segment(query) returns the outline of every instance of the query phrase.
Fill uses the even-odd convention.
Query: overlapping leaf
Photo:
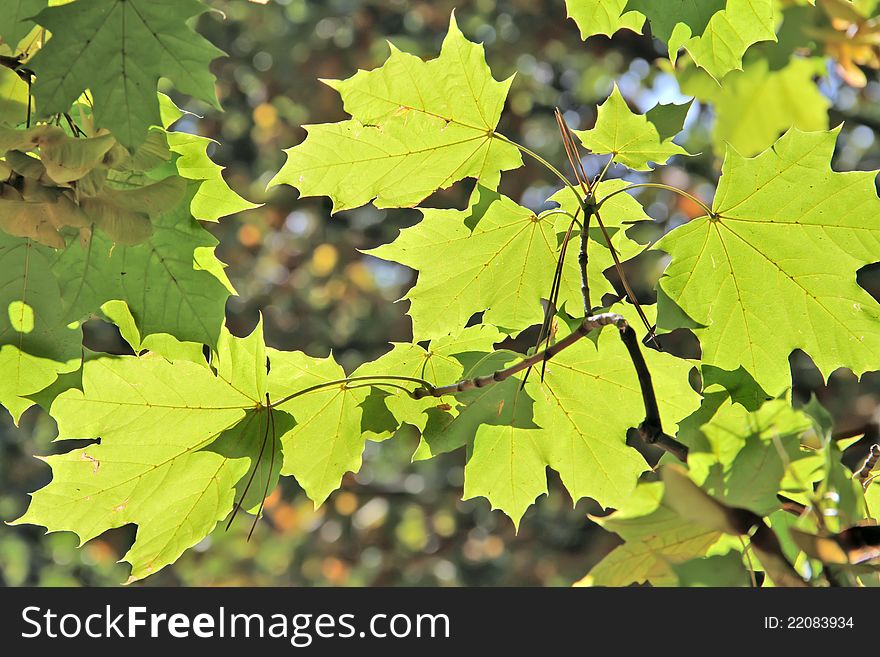
[[[53,251],[27,239],[12,237],[0,231],[0,373],[0,403],[8,409],[16,419],[32,403],[22,397],[40,391],[54,381],[59,373],[72,371],[80,365],[82,335],[80,330],[68,327],[69,322],[59,302],[60,290],[51,268],[54,257]]]
[[[513,333],[541,322],[544,313],[540,300],[548,297],[563,237],[571,217],[578,213],[579,201],[572,190],[564,189],[552,198],[568,215],[546,213],[539,215],[488,189],[479,188],[468,211],[423,209],[423,219],[417,226],[403,230],[394,242],[370,251],[372,255],[403,264],[419,271],[418,283],[407,293],[415,338],[420,339],[434,338],[459,331],[475,313],[482,312],[484,321]],[[623,258],[633,257],[642,247],[626,237],[623,222],[647,219],[640,205],[624,194],[619,194],[603,206],[603,219],[612,236],[612,242]],[[591,225],[592,242],[589,264],[590,284],[595,300],[614,289],[602,273],[614,262],[597,225]],[[582,308],[578,259],[579,239],[572,239],[567,251],[559,307],[566,303],[572,312]],[[610,181],[600,185],[597,195],[599,199],[624,185],[622,181]]]
[[[706,328],[696,329],[703,349],[703,362],[731,371],[742,365],[766,391],[776,394],[790,383],[787,357],[794,348],[806,350],[824,375],[843,365],[858,374],[876,368],[880,351],[880,337],[876,329],[880,314],[878,303],[856,282],[856,271],[877,259],[880,248],[880,203],[874,188],[875,172],[833,172],[830,166],[837,131],[806,133],[792,128],[769,150],[749,160],[728,149],[713,207],[716,217],[701,217],[670,232],[659,244],[673,259],[660,283],[664,291],[691,319]]]
[[[365,387],[353,387],[343,382],[345,371],[331,358],[315,359],[298,352],[284,352],[269,350],[271,366],[268,383],[270,395],[277,408],[291,414],[297,422],[296,426],[278,437],[285,451],[281,474],[293,475],[317,506],[323,503],[333,490],[339,487],[346,472],[356,472],[360,469],[362,453],[366,439],[362,431],[363,404],[369,392]],[[287,397],[314,386],[327,386],[314,392],[285,401]]]
[[[5,0],[3,10],[0,14],[0,39],[14,51],[19,43],[29,34],[36,25],[31,19],[48,5],[48,0]]]
[[[74,240],[57,258],[53,270],[60,283],[62,298],[71,322],[95,312],[106,302],[112,300],[126,300],[141,334],[166,333],[184,341],[216,345],[225,313],[225,304],[230,292],[219,262],[212,252],[218,241],[190,217],[188,195],[172,210],[155,219],[152,236],[143,243],[130,247],[117,244],[96,232],[85,246]]]
[[[665,164],[669,158],[677,154],[687,154],[686,150],[672,141],[681,130],[690,105],[657,105],[645,114],[636,114],[631,111],[616,84],[610,96],[598,109],[598,115],[595,126],[590,130],[574,131],[585,147],[595,154],[611,154],[614,160],[635,170],[650,170],[649,163]]]
[[[635,583],[649,582],[655,586],[674,585],[679,581],[673,565],[709,555],[713,547],[722,540],[722,532],[684,520],[663,502],[664,491],[662,483],[648,483],[639,485],[623,507],[607,518],[592,518],[602,527],[617,534],[626,542],[616,548],[593,568],[576,586],[625,586]]]
[[[576,20],[584,38],[594,34],[610,34],[621,28],[638,29],[646,16],[655,36],[667,42],[670,59],[674,61],[680,48],[686,49],[697,64],[718,80],[731,71],[741,68],[744,53],[755,43],[775,39],[773,0],[630,0],[626,2],[619,0],[567,0],[570,16]]]
[[[37,74],[33,92],[42,115],[66,112],[86,89],[91,90],[98,127],[108,128],[125,147],[132,148],[145,141],[150,126],[160,124],[159,106],[156,97],[156,87],[160,76],[173,80],[179,90],[216,105],[214,79],[209,70],[209,62],[223,54],[189,27],[188,20],[206,11],[207,7],[199,0],[78,0],[71,3],[46,9],[34,18],[37,23],[52,32],[53,36],[28,64]]]
[[[644,405],[633,365],[614,329],[604,329],[595,340],[583,339],[548,362],[543,379],[532,375],[523,389],[519,378],[514,377],[501,384],[456,395],[457,403],[446,413],[433,412],[428,420],[416,458],[423,458],[468,445],[469,458],[465,471],[465,497],[484,496],[518,523],[526,508],[546,489],[545,467],[556,469],[573,498],[591,497],[605,507],[620,507],[634,489],[639,475],[649,467],[640,454],[626,445],[626,429],[637,426],[644,418]],[[645,357],[655,377],[663,421],[671,427],[698,406],[698,396],[688,384],[689,363],[666,354],[648,350]],[[485,375],[511,361],[513,354],[501,352],[481,363],[479,374]]]
[[[465,39],[453,17],[439,57],[427,62],[392,47],[390,57],[380,69],[361,72],[345,81],[327,81],[341,95],[346,111],[354,118],[338,123],[307,126],[308,138],[301,144],[287,151],[288,160],[272,183],[293,185],[303,196],[326,195],[332,199],[334,212],[373,202],[378,207],[412,207],[436,191],[470,176],[491,187],[497,186],[499,172],[521,166],[519,150],[495,132],[511,81],[496,82],[486,64],[482,47]]]
[[[691,477],[705,489],[727,505],[751,510],[760,515],[768,515],[780,506],[777,495],[782,488],[783,477],[792,464],[803,456],[800,437],[813,426],[805,413],[794,410],[786,400],[771,400],[753,412],[733,402],[724,393],[712,393],[705,398],[702,409],[682,422],[678,438],[690,447],[688,465]]]
[[[715,117],[712,133],[715,153],[723,154],[728,144],[743,156],[753,156],[771,146],[783,132],[793,126],[805,131],[823,130],[828,128],[828,100],[813,82],[814,76],[825,72],[824,61],[816,59],[793,58],[783,67],[774,70],[766,58],[758,58],[746,65],[742,71],[734,71],[727,75],[720,87],[716,82],[693,67],[685,67],[677,73],[682,91],[712,105]]]
[[[432,340],[427,349],[415,343],[394,343],[391,350],[376,360],[367,363],[353,372],[352,377],[385,375],[390,374],[424,380],[435,385],[445,385],[473,375],[472,369],[480,364],[484,357],[493,351],[493,345],[502,341],[506,336],[492,326],[483,324],[464,329],[461,333]],[[429,397],[417,400],[397,389],[390,389],[383,403],[395,419],[394,428],[402,424],[408,424],[424,430],[431,412],[454,400]],[[419,388],[419,383],[401,381],[409,389]]]
[[[218,373],[189,361],[170,362],[157,355],[98,359],[84,365],[82,389],[65,391],[53,402],[51,411],[59,425],[59,439],[101,438],[95,444],[46,459],[53,471],[53,482],[34,494],[26,514],[16,522],[45,525],[50,531],[73,531],[84,542],[112,528],[131,523],[138,524],[137,540],[123,559],[132,564],[132,579],[139,579],[158,571],[207,535],[232,508],[237,486],[257,464],[270,420],[281,433],[292,425],[291,417],[276,408],[269,412],[263,404],[267,378],[261,327],[242,341],[225,333],[218,350]],[[261,495],[267,472],[264,465],[263,479],[259,483]]]
[[[566,0],[566,5],[569,18],[573,19],[578,26],[583,39],[599,34],[611,36],[620,29],[626,29],[640,33],[645,22],[644,14],[626,9],[628,0]]]

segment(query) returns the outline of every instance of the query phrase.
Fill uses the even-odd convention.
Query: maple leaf
[[[50,531],[73,531],[83,543],[111,528],[134,522],[138,527],[136,540],[123,559],[132,564],[132,581],[157,572],[203,538],[231,511],[236,495],[241,495],[240,485],[258,465],[268,423],[273,422],[278,433],[286,431],[294,422],[284,411],[264,407],[267,378],[261,325],[248,337],[240,340],[224,332],[218,348],[216,374],[206,367],[186,360],[172,363],[154,353],[139,357],[104,357],[84,364],[82,388],[65,391],[52,402],[51,413],[58,423],[59,440],[101,438],[97,443],[45,459],[53,469],[53,480],[34,494],[26,513],[15,522],[44,525]],[[263,465],[258,491],[261,500],[268,472],[270,486],[278,476]],[[250,509],[260,502],[251,496],[242,505]]]
[[[189,213],[190,198],[194,192],[191,188],[174,209],[157,217],[152,225],[152,235],[142,243],[132,246],[119,245],[97,231],[85,245],[74,239],[55,259],[53,270],[60,283],[62,297],[69,321],[79,320],[97,311],[107,301],[122,300],[127,302],[141,334],[166,333],[184,341],[216,345],[223,321],[226,301],[231,291],[222,266],[212,252],[218,241],[192,219]]]
[[[0,14],[0,37],[13,51],[17,50],[17,45],[28,35],[36,25],[31,19],[48,5],[48,0],[5,0],[4,9]]]
[[[566,0],[567,13],[569,18],[573,19],[579,28],[582,38],[586,39],[591,36],[601,34],[609,37],[621,29],[627,29],[637,33],[641,33],[645,20],[645,16],[639,12],[625,10],[628,0]]]
[[[685,48],[693,58],[696,64],[705,70],[717,80],[722,79],[728,72],[741,69],[743,56],[750,46],[760,41],[776,41],[773,0],[727,0],[724,9],[714,14],[700,35],[695,35],[681,24],[675,28],[668,41],[670,57],[673,61],[679,48]],[[652,3],[658,15],[670,10],[661,2]],[[667,0],[673,2],[681,0]]]
[[[716,153],[723,153],[728,145],[744,156],[753,156],[771,146],[783,132],[793,126],[805,131],[824,130],[828,128],[828,110],[830,103],[813,82],[814,76],[825,73],[825,63],[820,59],[794,57],[781,68],[774,69],[766,59],[760,58],[746,64],[742,71],[734,71],[725,76],[722,86],[692,66],[678,69],[677,76],[682,92],[712,104],[715,120],[712,132],[713,147]]]
[[[437,385],[460,380],[471,375],[472,366],[492,352],[494,344],[503,341],[506,336],[493,326],[483,324],[467,328],[457,334],[444,336],[431,341],[427,349],[416,343],[394,343],[391,350],[377,359],[363,365],[352,373],[352,377],[375,376],[389,373],[421,379]],[[379,439],[389,435],[402,424],[409,424],[423,431],[429,419],[429,414],[453,399],[426,397],[417,400],[399,389],[389,389],[383,403],[395,420],[393,426],[373,439]]]
[[[667,42],[670,60],[674,63],[680,48],[686,49],[697,64],[717,80],[721,80],[728,72],[741,69],[743,56],[750,46],[761,41],[775,40],[773,0],[567,0],[570,16],[577,22],[583,38],[596,34],[612,35],[615,30],[626,28],[639,31],[646,16],[654,35]]]
[[[663,501],[664,489],[661,483],[653,482],[639,485],[621,508],[608,517],[590,517],[594,522],[624,539],[626,543],[614,549],[574,586],[625,586],[635,583],[649,582],[655,586],[674,585],[678,582],[673,566],[707,554],[723,538],[720,531],[684,520]]]
[[[681,130],[686,116],[690,108],[690,103],[682,105],[657,105],[645,114],[632,113],[615,83],[611,94],[599,108],[595,127],[589,130],[574,132],[586,148],[597,154],[611,154],[614,160],[635,170],[650,170],[649,163],[665,164],[669,158],[677,154],[688,155],[687,151],[672,140]]]
[[[650,22],[652,35],[664,41],[669,41],[676,27],[680,25],[686,26],[692,36],[699,36],[703,34],[713,16],[717,13],[724,10],[727,4],[727,0],[629,0],[625,4],[624,11],[637,11],[647,16]]]
[[[733,403],[726,393],[708,393],[699,410],[681,422],[677,438],[689,447],[688,466],[691,478],[710,493],[729,506],[749,509],[760,515],[768,515],[779,507],[777,495],[781,489],[784,475],[794,467],[793,463],[805,456],[800,449],[802,435],[813,427],[810,420],[803,412],[793,409],[788,401],[779,399],[768,401],[755,410],[749,410],[739,404]]]
[[[368,394],[367,389],[348,386],[343,380],[347,375],[331,356],[325,359],[315,359],[298,352],[283,352],[271,349],[267,351],[271,365],[268,383],[270,396],[276,408],[290,413],[298,423],[278,437],[285,453],[281,471],[282,475],[293,475],[316,506],[320,506],[340,484],[345,473],[359,471],[366,438],[361,430],[363,412],[362,405]],[[306,395],[298,396],[300,392],[313,386],[326,386]]]
[[[805,133],[792,128],[770,149],[750,160],[728,148],[712,209],[716,216],[699,218],[673,230],[656,245],[673,257],[659,284],[669,299],[660,298],[661,306],[671,300],[702,328],[695,329],[703,348],[703,362],[730,371],[742,365],[765,390],[774,395],[790,384],[788,356],[795,348],[806,351],[825,377],[838,367],[846,367],[858,374],[876,368],[880,351],[880,335],[876,332],[880,306],[856,281],[856,271],[877,260],[880,204],[874,186],[875,172],[834,172],[829,165],[838,131]]]
[[[98,125],[109,129],[124,146],[132,148],[145,141],[150,127],[161,123],[156,87],[160,76],[172,79],[179,90],[218,107],[214,90],[214,79],[208,68],[211,61],[224,54],[188,26],[188,20],[208,10],[207,6],[197,0],[78,0],[71,3],[45,9],[33,19],[54,35],[27,64],[37,73],[33,89],[37,105],[44,116],[66,112],[87,88],[91,91],[94,101],[94,114]]]
[[[270,184],[294,185],[303,196],[327,195],[332,199],[334,213],[373,201],[377,207],[406,207],[415,205],[436,191],[470,176],[491,187],[497,186],[500,172],[521,166],[522,160],[517,147],[495,132],[512,79],[495,82],[486,63],[482,46],[468,41],[459,30],[453,14],[439,58],[426,62],[391,46],[391,55],[381,69],[362,71],[345,81],[326,81],[341,94],[345,109],[353,118],[339,123],[305,126],[309,137],[301,144],[287,151],[287,162]]]
[[[479,187],[466,211],[423,209],[423,220],[414,227],[402,230],[395,242],[367,252],[371,255],[403,264],[419,271],[418,283],[404,297],[411,302],[409,313],[413,321],[413,332],[418,340],[438,337],[459,331],[475,313],[483,312],[483,322],[513,333],[541,322],[544,313],[540,299],[548,297],[562,239],[571,218],[552,213],[538,214],[493,191]],[[647,220],[642,208],[627,195],[618,193],[603,206],[603,219],[612,236],[612,242],[624,259],[633,256],[643,248],[625,236],[623,221]],[[592,225],[589,270],[590,286],[597,298],[614,289],[602,272],[614,263],[598,225]],[[559,304],[574,309],[582,308],[578,259],[579,240],[574,239],[567,251]],[[576,213],[581,204],[574,193],[567,187],[550,198],[571,216]],[[596,197],[600,199],[624,186],[623,181],[609,181],[599,185]]]
[[[60,297],[59,285],[52,272],[53,251],[28,239],[13,237],[0,231],[0,309],[0,366],[0,403],[8,409],[16,420],[33,403],[23,397],[43,389],[55,381],[60,373],[69,372],[80,366],[82,334],[80,330],[71,328],[58,301]]]
[[[245,199],[231,189],[222,177],[223,168],[212,161],[208,155],[207,150],[213,141],[207,138],[180,132],[167,132],[166,136],[170,150],[178,156],[175,163],[178,174],[184,178],[201,182],[192,200],[190,208],[193,216],[198,220],[215,222],[222,218],[260,206]]]
[[[605,507],[619,507],[635,488],[639,475],[649,467],[640,454],[626,445],[626,429],[637,426],[644,417],[643,399],[632,363],[615,330],[602,330],[596,340],[583,339],[548,361],[543,379],[533,375],[523,388],[519,377],[512,377],[502,383],[456,395],[457,404],[449,412],[432,414],[424,429],[422,441],[414,457],[418,460],[468,445],[468,460],[465,470],[465,498],[483,496],[518,523],[523,513],[539,494],[546,492],[545,467],[556,469],[574,500],[589,496]],[[698,405],[698,396],[688,384],[690,362],[648,349],[644,355],[651,371],[656,372],[662,419],[671,426],[689,414]],[[486,375],[516,357],[509,352],[498,352],[481,364],[477,374]],[[623,306],[614,308],[634,317],[635,313]]]

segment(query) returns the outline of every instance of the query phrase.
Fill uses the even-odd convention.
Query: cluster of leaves
[[[841,366],[862,374],[877,360],[878,305],[854,280],[857,269],[872,262],[880,232],[872,173],[837,173],[829,165],[837,133],[790,131],[755,159],[728,152],[712,208],[655,245],[672,256],[656,307],[634,307],[619,298],[605,271],[647,249],[626,233],[631,223],[650,220],[624,180],[595,179],[586,193],[569,182],[536,214],[497,191],[503,172],[523,166],[522,154],[541,158],[496,130],[513,80],[495,81],[480,46],[467,40],[453,18],[438,59],[424,61],[394,48],[383,67],[327,84],[338,91],[351,120],[308,127],[308,139],[292,149],[274,182],[331,198],[335,212],[364,205],[411,207],[468,177],[478,182],[466,210],[422,208],[423,220],[372,254],[419,270],[419,282],[408,295],[414,338],[348,374],[334,361],[266,348],[261,325],[243,339],[223,327],[223,305],[231,291],[209,235],[199,224],[249,206],[228,190],[199,137],[168,131],[180,112],[155,91],[159,75],[171,78],[180,90],[211,101],[206,64],[217,53],[185,26],[204,7],[198,2],[78,0],[34,14],[18,12],[11,28],[0,23],[0,37],[38,52],[17,60],[34,72],[35,128],[16,122],[3,134],[10,220],[2,240],[4,318],[0,318],[1,403],[16,414],[40,402],[58,423],[59,440],[92,439],[91,444],[48,459],[54,479],[34,496],[21,521],[74,532],[84,541],[129,522],[138,525],[137,539],[125,557],[136,580],[162,569],[240,508],[258,514],[280,475],[292,475],[316,504],[324,503],[348,472],[358,471],[366,440],[385,441],[406,425],[421,433],[415,461],[462,448],[466,454],[464,498],[483,496],[517,522],[547,487],[546,468],[556,470],[573,499],[589,497],[615,512],[600,522],[627,541],[587,576],[592,583],[708,583],[766,572],[766,583],[795,584],[811,578],[845,577],[874,582],[871,550],[852,551],[852,534],[877,513],[875,492],[845,471],[821,408],[794,409],[786,397],[789,352],[803,348],[826,375]],[[535,370],[441,395],[412,393],[500,371],[528,355],[516,352],[526,330],[541,324],[546,343],[567,340],[602,303],[636,326],[641,318],[662,333],[690,328],[701,342],[699,363],[654,349],[644,349],[663,421],[690,450],[687,470],[664,464],[659,482],[645,456],[627,444],[627,430],[646,416],[645,401],[629,353],[611,329],[595,330]],[[573,133],[596,156],[640,172],[688,153],[675,142],[689,106],[658,106],[645,114],[633,113],[615,88],[592,129]],[[744,28],[733,0],[681,23],[654,28],[676,52],[682,46],[707,70],[726,73],[724,60],[703,57],[736,34],[747,47],[764,33]],[[135,356],[83,355],[80,322],[96,314],[116,324]],[[598,2],[635,26],[654,3]],[[130,76],[129,56],[139,48],[150,63]],[[129,45],[131,23],[146,31]]]
[[[826,57],[835,62],[833,76],[852,86],[864,87],[868,81],[863,68],[880,68],[880,7],[875,0],[720,0],[709,2],[683,2],[679,0],[566,0],[569,15],[577,24],[584,39],[597,35],[610,36],[620,30],[647,31],[668,45],[669,60],[661,65],[676,77],[683,92],[714,108],[713,142],[717,155],[723,156],[726,145],[733,146],[741,155],[752,156],[770,147],[780,133],[793,125],[803,130],[820,130],[829,128],[829,103],[818,87],[831,72],[826,71]]]

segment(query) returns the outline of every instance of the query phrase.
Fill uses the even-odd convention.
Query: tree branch
[[[584,307],[585,316],[590,316],[592,312],[592,306],[588,278],[588,244],[589,238],[588,233],[590,221],[590,215],[585,215],[585,219],[581,227],[580,244],[580,249],[578,259],[582,283],[581,289]]]
[[[447,386],[418,388],[410,394],[415,399],[422,399],[428,397],[440,397],[489,386],[501,382],[522,371],[549,360],[562,351],[575,343],[594,329],[612,325],[616,327],[634,365],[639,382],[645,408],[645,418],[638,428],[639,434],[646,443],[656,446],[668,452],[683,462],[687,461],[688,447],[664,433],[651,377],[640,346],[637,336],[624,317],[615,313],[602,313],[585,319],[573,332],[558,342],[544,350],[522,360],[511,366],[488,375],[466,379]]]
[[[546,349],[526,358],[511,366],[488,375],[462,380],[456,383],[444,386],[427,388],[418,388],[410,394],[415,399],[420,399],[431,396],[440,397],[486,386],[503,381],[520,372],[550,359],[557,354],[578,341],[592,330],[612,324],[616,326],[626,325],[626,320],[620,315],[613,313],[605,313],[585,318],[581,324],[569,335]]]

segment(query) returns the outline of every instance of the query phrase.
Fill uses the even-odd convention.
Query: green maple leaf
[[[468,446],[468,462],[465,469],[465,498],[483,496],[518,523],[526,508],[546,489],[546,466],[556,470],[574,500],[589,496],[605,507],[619,507],[633,491],[640,474],[649,468],[640,453],[626,445],[626,432],[644,419],[643,400],[631,361],[615,330],[603,330],[595,341],[585,338],[548,361],[543,381],[535,371],[523,389],[517,376],[498,384],[456,395],[457,404],[450,412],[430,414],[415,459],[422,459],[463,446]],[[697,407],[698,396],[687,383],[690,363],[656,351],[646,350],[646,362],[656,378],[663,421],[671,426]],[[512,361],[511,352],[501,352],[482,363],[477,374],[486,375]]]
[[[654,482],[639,485],[620,509],[608,517],[591,517],[594,521],[608,531],[617,534],[626,541],[601,560],[576,586],[625,586],[635,583],[649,582],[655,586],[676,585],[678,581],[673,564],[686,562],[694,558],[706,556],[722,538],[721,532],[683,519],[664,503],[664,489],[662,484]]]
[[[531,403],[529,397],[519,389],[522,381],[512,378],[483,389],[468,391],[456,394],[455,398],[428,408],[425,412],[427,419],[422,430],[419,444],[413,456],[414,461],[425,460],[469,445],[482,425],[536,427],[529,414],[514,415],[513,411],[517,397],[523,395],[525,404]],[[468,372],[468,376],[483,376],[505,367],[518,360],[521,356],[509,350],[498,350],[475,355],[475,362]]]
[[[605,507],[620,507],[634,488],[639,475],[647,466],[640,454],[626,445],[626,430],[637,425],[644,419],[644,405],[632,363],[615,330],[602,330],[597,341],[583,340],[548,362],[543,383],[538,377],[529,380],[526,390],[536,401],[535,420],[551,437],[546,455],[550,466],[558,472],[573,498],[591,497]],[[652,374],[663,422],[670,429],[698,405],[698,396],[688,384],[689,362],[655,350],[643,349],[647,365]],[[610,310],[620,312],[635,326],[638,319],[630,307],[619,304]]]
[[[547,461],[540,446],[548,437],[533,420],[534,401],[529,393],[523,390],[521,377],[512,377],[494,385],[457,394],[446,402],[444,411],[438,406],[427,409],[428,420],[423,428],[421,440],[412,460],[419,461],[463,447],[467,448],[467,460],[463,498],[485,497],[496,508],[508,515],[518,528],[521,517],[538,496],[547,492],[546,473]],[[519,359],[518,355],[505,349],[480,355],[474,354],[475,363],[468,376],[485,376]]]
[[[677,74],[683,92],[696,97],[702,101],[712,103],[715,119],[712,132],[713,146],[717,153],[723,153],[728,145],[744,156],[753,156],[771,146],[782,133],[793,126],[805,131],[823,130],[828,128],[828,110],[830,103],[813,82],[813,77],[825,71],[824,61],[819,59],[792,58],[783,68],[771,69],[767,59],[757,58],[739,71],[731,72],[725,77],[721,86],[694,67],[680,69]]]
[[[394,242],[368,252],[374,256],[400,263],[419,271],[418,283],[404,297],[409,300],[414,336],[419,340],[438,337],[459,331],[475,313],[483,312],[483,321],[509,332],[516,332],[543,321],[541,298],[548,298],[561,242],[570,219],[553,213],[536,214],[501,195],[481,187],[474,196],[471,207],[466,211],[425,209],[421,223],[402,231]],[[618,194],[603,207],[603,219],[612,236],[612,242],[624,259],[634,255],[643,248],[625,236],[623,222],[647,219],[641,207],[625,194]],[[602,272],[614,263],[597,223],[593,221],[588,276],[595,299],[614,289]],[[575,309],[582,308],[578,260],[579,238],[573,238],[567,251],[559,304]],[[565,189],[550,199],[573,215],[580,205],[572,190]],[[624,185],[623,181],[609,181],[600,185],[596,198],[601,198]]]
[[[85,246],[74,240],[58,257],[52,268],[59,282],[69,321],[79,320],[98,310],[107,301],[118,300],[126,301],[142,337],[158,332],[168,334],[180,340],[216,346],[225,314],[225,303],[231,293],[221,265],[212,252],[218,241],[189,216],[189,208],[193,190],[172,211],[162,214],[153,222],[153,233],[145,242],[132,246],[119,245],[96,232]]]
[[[201,182],[192,200],[191,209],[193,216],[198,220],[215,222],[221,218],[261,206],[245,199],[231,189],[224,179],[222,173],[224,168],[209,159],[208,150],[216,142],[209,138],[185,132],[172,131],[171,127],[187,113],[176,106],[166,94],[158,93],[162,129],[155,128],[151,132],[147,142],[141,148],[153,156],[148,164],[133,167],[142,170],[157,168],[161,171],[167,171],[167,160],[173,160],[176,173],[181,177]],[[152,148],[144,148],[150,145],[150,137],[156,141]]]
[[[183,196],[182,178],[172,177],[147,186],[123,191],[108,188],[95,197],[82,197],[85,218],[101,228],[82,240],[75,237],[59,252],[1,232],[0,262],[3,266],[3,304],[5,321],[0,320],[0,353],[9,375],[0,387],[0,401],[17,419],[32,403],[33,395],[54,382],[59,374],[75,370],[82,356],[80,322],[97,313],[106,302],[127,301],[127,306],[115,314],[126,329],[126,338],[136,350],[149,349],[189,354],[189,360],[197,360],[202,344],[216,346],[225,314],[225,302],[233,290],[214,251],[217,241],[191,218],[189,209],[200,185],[192,182],[188,195]],[[175,208],[159,214],[151,224],[146,213],[167,205],[172,196],[178,197]],[[144,232],[137,234],[141,222],[146,222]],[[18,331],[15,321],[25,329]]]
[[[282,352],[270,349],[268,353],[271,365],[268,383],[270,396],[277,408],[292,415],[298,424],[279,437],[284,449],[284,458],[281,474],[294,476],[316,507],[321,505],[333,491],[339,487],[346,472],[358,472],[366,439],[362,431],[363,405],[368,393],[366,388],[352,387],[341,382],[346,372],[331,358],[315,359],[298,352]],[[284,402],[285,398],[312,386],[327,384],[334,381],[341,381],[334,385]]]
[[[204,351],[204,345],[198,343],[181,341],[166,333],[155,333],[145,336],[141,336],[137,323],[125,301],[117,300],[111,300],[101,305],[101,311],[105,317],[117,326],[123,339],[130,345],[135,354],[141,354],[148,351],[160,354],[168,360],[174,362],[181,359],[207,366]]]
[[[599,108],[595,127],[585,131],[574,131],[585,147],[596,154],[611,154],[615,161],[636,170],[650,170],[649,163],[665,164],[670,157],[677,154],[688,155],[687,151],[673,142],[673,137],[681,131],[690,103],[683,105],[658,105],[644,115],[632,113],[616,85],[607,99]]]
[[[741,69],[743,56],[752,44],[775,39],[774,0],[567,0],[570,15],[578,23],[583,39],[595,34],[611,35],[614,31],[625,28],[639,31],[646,16],[653,34],[667,43],[670,58],[674,63],[680,48],[686,49],[697,64],[717,80],[721,80],[729,71]]]
[[[792,408],[786,400],[770,400],[753,412],[731,401],[726,394],[716,392],[707,395],[700,410],[681,422],[677,439],[689,446],[688,466],[692,479],[728,506],[749,509],[760,515],[767,515],[779,507],[777,494],[782,487],[782,480],[787,470],[804,455],[800,452],[801,436],[811,428],[811,422],[805,414]]]
[[[624,7],[624,11],[637,11],[646,16],[650,22],[652,35],[664,41],[669,41],[676,27],[681,24],[687,27],[691,35],[696,36],[703,34],[712,18],[716,13],[724,10],[727,4],[727,0],[628,0]]]
[[[123,559],[132,564],[132,581],[150,575],[177,559],[182,552],[204,538],[232,508],[235,498],[243,495],[242,484],[255,467],[257,484],[242,505],[249,509],[258,505],[266,486],[273,486],[277,476],[259,456],[270,420],[279,434],[292,427],[292,418],[278,409],[267,410],[263,400],[268,385],[261,326],[247,338],[239,339],[224,333],[218,347],[216,375],[206,367],[186,361],[172,363],[159,356],[102,358],[85,363],[81,390],[71,389],[58,396],[50,409],[59,426],[59,440],[101,438],[92,445],[45,459],[53,469],[53,480],[33,495],[27,512],[15,522],[44,525],[50,531],[73,531],[83,543],[111,528],[137,523],[137,539]]]
[[[742,554],[734,550],[723,554],[717,554],[706,557],[699,557],[680,563],[673,564],[672,567],[678,579],[677,586],[684,587],[745,587],[750,585],[750,577],[744,566]]]
[[[880,204],[874,186],[875,172],[834,172],[830,166],[837,131],[808,133],[791,129],[768,151],[750,160],[728,149],[713,207],[715,217],[701,217],[673,230],[657,244],[673,258],[659,284],[669,299],[660,298],[661,305],[671,300],[702,328],[695,329],[703,349],[703,362],[731,371],[742,365],[764,389],[774,395],[790,384],[788,356],[795,348],[807,351],[825,377],[838,367],[846,367],[858,374],[876,368],[880,351],[880,306],[856,281],[856,271],[878,259],[880,232],[877,221]]]
[[[741,69],[743,56],[750,46],[761,41],[772,41],[776,40],[773,0],[727,0],[725,8],[713,15],[700,35],[694,35],[690,28],[681,23],[674,30],[668,40],[670,58],[674,61],[676,52],[683,47],[688,51],[697,65],[704,69],[717,80],[721,80],[728,72]],[[652,3],[657,6],[658,12],[663,12],[662,2]]]
[[[4,374],[0,379],[0,403],[10,411],[16,420],[33,403],[23,397],[37,392],[54,382],[60,373],[69,372],[80,366],[82,332],[77,328],[71,328],[58,301],[60,297],[59,285],[52,273],[53,251],[28,239],[13,237],[0,231],[0,370]]]
[[[634,11],[624,11],[628,0],[566,0],[567,13],[569,18],[573,19],[579,28],[583,39],[599,34],[611,36],[620,29],[627,29],[637,33],[641,33],[645,20],[644,15]]]
[[[438,190],[471,176],[489,187],[497,186],[500,171],[517,168],[523,164],[517,147],[495,132],[512,79],[502,82],[495,81],[485,61],[483,46],[468,41],[459,30],[453,15],[439,58],[427,62],[392,47],[390,57],[381,68],[359,73],[345,81],[327,81],[340,94],[351,120],[338,123],[306,126],[309,135],[303,143],[287,151],[288,161],[270,184],[291,184],[304,196],[326,195],[332,199],[334,212],[374,202],[377,207],[412,207]]]
[[[31,31],[36,25],[31,19],[48,5],[48,0],[6,0],[3,10],[0,14],[0,37],[11,50],[16,51],[18,45]]]
[[[501,342],[506,336],[492,326],[484,324],[464,329],[459,335],[450,335],[432,340],[427,349],[415,343],[393,343],[392,350],[375,360],[363,365],[352,373],[353,377],[387,374],[389,373],[423,379],[435,385],[445,385],[471,376],[471,365],[475,365],[492,350],[493,344]],[[429,412],[454,399],[450,395],[448,399],[428,397],[416,400],[401,390],[389,388],[389,393],[384,399],[384,404],[395,420],[394,426],[375,439],[389,435],[402,424],[408,424],[424,430],[429,418]],[[407,389],[414,389],[419,384],[406,384]]]
[[[52,32],[53,36],[28,64],[36,73],[34,92],[37,105],[44,116],[67,111],[86,89],[91,90],[97,124],[110,130],[123,145],[129,148],[137,146],[146,139],[150,126],[159,125],[161,120],[156,92],[159,77],[170,78],[181,91],[217,106],[213,77],[209,70],[210,61],[224,54],[187,26],[190,19],[206,11],[207,7],[199,0],[78,0],[71,3],[46,9],[35,17],[36,22]]]
[[[175,162],[176,170],[181,177],[202,182],[192,200],[190,208],[193,216],[198,220],[215,222],[222,218],[260,206],[243,198],[231,189],[222,177],[223,168],[212,161],[207,152],[208,147],[214,142],[208,138],[181,132],[166,132],[169,149],[178,156]]]

